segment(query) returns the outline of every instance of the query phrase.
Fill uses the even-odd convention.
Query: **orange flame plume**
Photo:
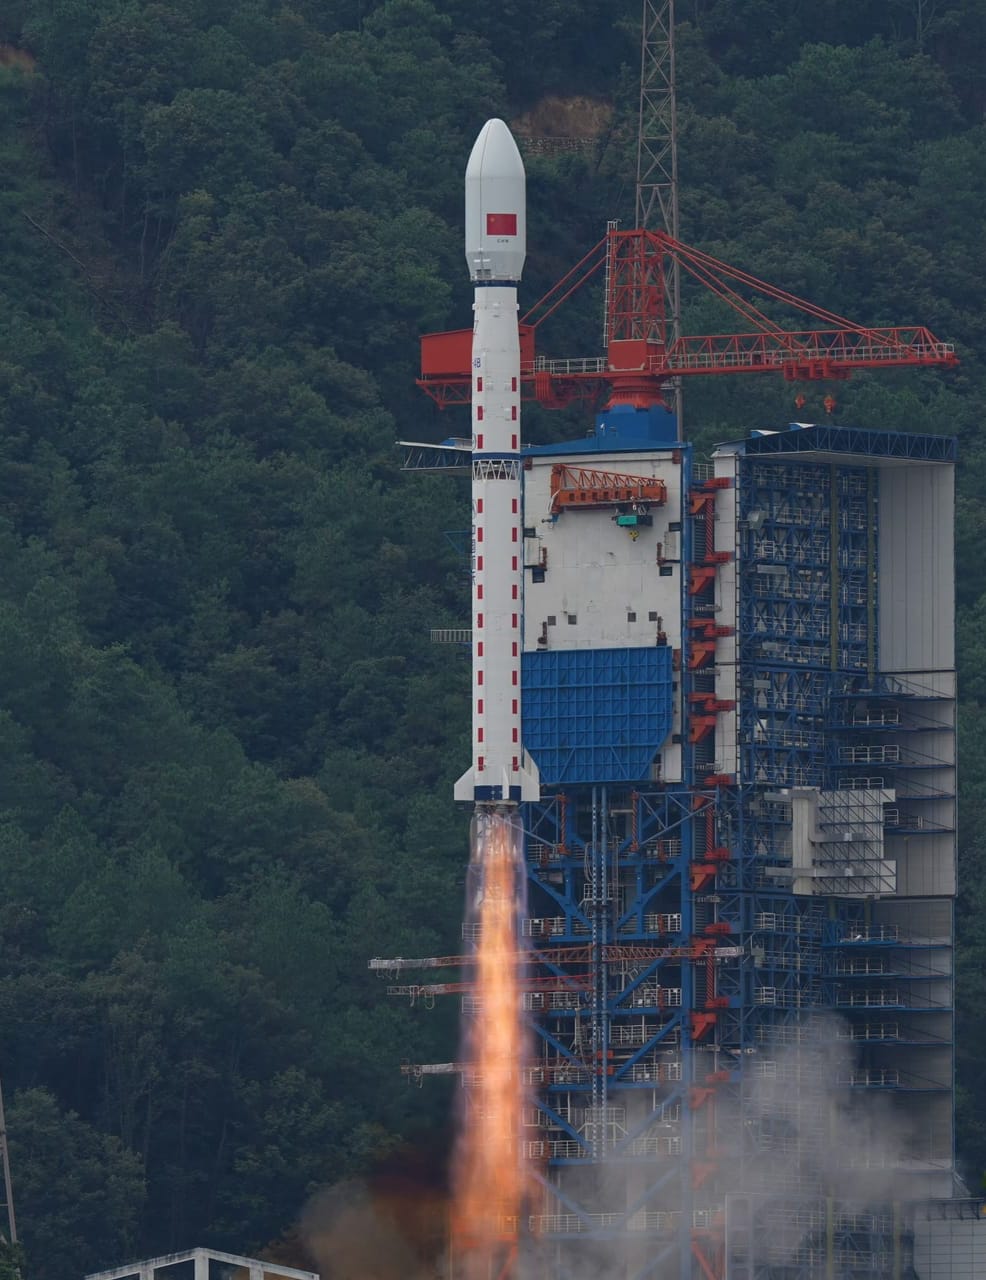
[[[518,1227],[529,1192],[529,1176],[521,1141],[525,1067],[529,1059],[528,1029],[522,1010],[522,981],[518,934],[525,896],[521,830],[517,818],[508,814],[478,815],[474,825],[471,889],[475,895],[471,916],[477,927],[476,1014],[464,1028],[465,1058],[470,1067],[470,1101],[459,1133],[454,1168],[452,1231],[454,1280],[499,1280],[510,1273],[515,1258]]]

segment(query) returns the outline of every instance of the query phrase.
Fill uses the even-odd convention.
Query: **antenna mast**
[[[675,15],[674,0],[643,0],[636,192],[636,224],[639,229],[664,231],[676,240],[680,239],[679,224],[676,90],[674,36]],[[665,272],[665,313],[668,318],[668,339],[673,342],[681,336],[680,275],[678,262],[672,259]],[[672,383],[679,440],[682,436],[682,391],[680,379]]]
[[[14,1210],[8,1147],[5,1113],[2,1090],[0,1085],[0,1165],[2,1169],[4,1204],[0,1209],[5,1206],[10,1244],[17,1244],[18,1240]]]

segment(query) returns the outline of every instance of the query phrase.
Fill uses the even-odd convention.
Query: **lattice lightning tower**
[[[641,61],[635,215],[637,228],[662,230],[677,240],[679,235],[676,86],[674,36],[675,12],[674,0],[643,0],[641,43]],[[670,264],[665,279],[665,313],[671,319],[670,336],[676,340],[680,335],[680,271],[677,262]],[[678,436],[682,438],[682,390],[680,382],[674,382],[674,407],[678,423]]]

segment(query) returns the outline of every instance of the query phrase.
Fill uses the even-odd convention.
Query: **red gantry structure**
[[[779,373],[787,380],[844,380],[857,370],[896,367],[949,367],[958,364],[953,345],[939,341],[924,325],[864,326],[803,299],[659,231],[612,229],[520,321],[522,397],[552,409],[605,396],[609,407],[625,405],[643,409],[665,401],[667,383],[678,377]],[[606,277],[605,356],[549,359],[537,353],[537,332],[542,323],[603,268]],[[421,375],[417,384],[440,406],[469,403],[472,329],[424,335],[421,341]],[[666,277],[672,263],[737,313],[746,326],[744,331],[674,338],[666,308]],[[764,311],[764,307],[800,315],[799,327],[789,329]]]

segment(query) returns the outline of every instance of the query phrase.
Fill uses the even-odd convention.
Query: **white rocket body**
[[[523,577],[520,432],[520,355],[517,292],[526,254],[526,201],[524,164],[505,122],[494,118],[485,124],[472,149],[465,176],[466,258],[475,287],[471,402],[472,406],[473,764],[455,785],[454,799],[486,804],[515,804],[540,798],[538,769],[523,750],[521,735],[521,657]]]

